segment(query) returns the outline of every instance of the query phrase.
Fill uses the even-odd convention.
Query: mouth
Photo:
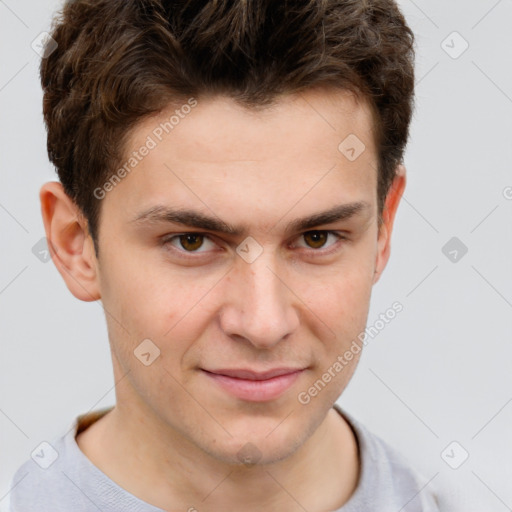
[[[305,368],[278,368],[262,372],[246,369],[229,369],[209,370],[201,369],[204,375],[209,379],[214,382],[224,391],[240,399],[255,402],[263,402],[273,400],[285,393],[295,382],[300,375],[305,371]]]

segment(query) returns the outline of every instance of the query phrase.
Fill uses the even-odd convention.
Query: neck
[[[263,510],[335,510],[347,502],[357,484],[359,465],[356,440],[350,427],[341,415],[331,408],[324,420],[307,441],[286,459],[268,465],[231,465],[214,458],[154,416],[149,410],[137,415],[134,407],[126,408],[120,404],[77,437],[78,446],[94,464],[119,485],[142,500],[164,510],[196,510],[205,512],[227,509],[240,509],[249,512]]]

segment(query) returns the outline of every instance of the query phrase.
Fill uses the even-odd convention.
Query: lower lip
[[[203,373],[213,380],[222,388],[236,397],[247,401],[260,402],[269,401],[277,398],[290,388],[304,370],[298,370],[298,371],[264,380],[251,380],[235,378],[203,371]]]

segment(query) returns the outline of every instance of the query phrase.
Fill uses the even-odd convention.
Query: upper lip
[[[261,372],[248,369],[229,369],[207,370],[207,372],[226,376],[236,378],[250,380],[266,380],[275,377],[293,373],[303,370],[305,369],[303,368],[282,367]]]

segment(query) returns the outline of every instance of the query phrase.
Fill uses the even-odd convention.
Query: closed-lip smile
[[[204,370],[211,373],[239,379],[252,380],[266,380],[275,377],[292,373],[303,370],[305,368],[297,368],[285,367],[283,368],[277,368],[265,371],[255,371],[248,369],[230,369],[208,370]]]
[[[217,383],[223,390],[236,397],[245,401],[260,402],[269,401],[277,398],[290,388],[305,369],[304,367],[281,367],[263,371],[258,371],[250,369],[222,369],[208,370],[202,369],[203,373],[210,379]]]

